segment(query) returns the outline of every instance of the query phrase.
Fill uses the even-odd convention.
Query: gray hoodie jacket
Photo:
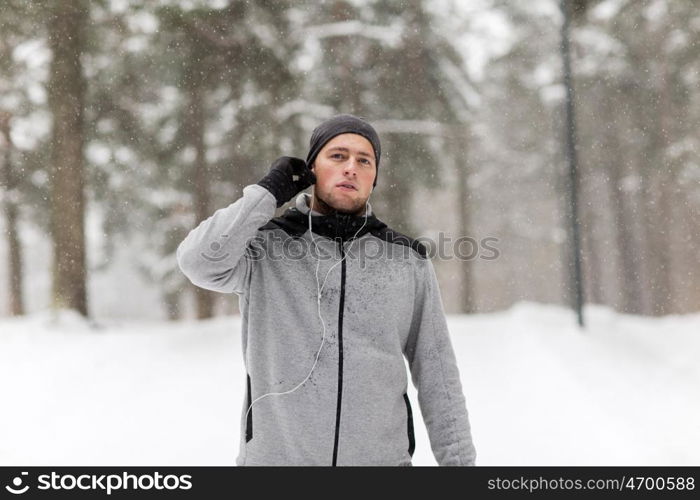
[[[176,253],[179,266],[192,283],[207,290],[239,294],[242,320],[242,339],[248,387],[241,414],[239,465],[410,465],[414,449],[412,410],[407,391],[406,358],[434,455],[439,465],[474,465],[476,455],[455,355],[450,341],[436,275],[422,244],[390,229],[367,210],[367,217],[336,214],[327,216],[311,214],[313,234],[309,231],[306,193],[298,194],[296,206],[275,219],[276,201],[271,192],[256,184],[245,187],[241,198],[204,220],[180,244]]]

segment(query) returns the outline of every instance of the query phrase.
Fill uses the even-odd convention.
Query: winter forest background
[[[306,156],[311,128],[334,112],[350,112],[368,118],[379,130],[385,152],[372,204],[381,219],[413,237],[497,238],[498,259],[481,247],[478,259],[435,259],[448,313],[499,311],[521,300],[568,305],[572,300],[568,241],[564,98],[560,50],[561,14],[558,1],[275,1],[4,1],[0,7],[0,109],[2,113],[2,218],[0,312],[5,315],[49,307],[71,307],[95,317],[198,318],[236,312],[236,299],[195,289],[177,269],[174,248],[197,223],[241,196],[242,188],[262,177],[278,155]],[[700,13],[695,1],[578,1],[572,3],[571,49],[579,163],[579,209],[585,301],[636,314],[655,315],[700,311],[700,166],[698,162]]]
[[[700,91],[700,10],[695,0],[571,0],[569,29],[578,180],[571,184],[567,156],[567,122],[562,50],[562,12],[559,0],[328,0],[324,1],[220,0],[3,0],[0,4],[0,317],[23,317],[70,309],[95,324],[124,320],[157,322],[160,335],[189,321],[238,315],[236,296],[203,291],[191,285],[177,267],[174,250],[190,230],[216,210],[240,198],[243,187],[260,179],[278,155],[305,156],[312,127],[334,113],[347,112],[367,118],[381,134],[383,154],[372,205],[379,218],[402,233],[429,239],[469,237],[478,242],[475,259],[433,258],[447,314],[468,317],[505,311],[523,301],[570,308],[575,301],[572,252],[571,187],[575,187],[584,303],[607,312],[650,322],[682,314],[683,341],[667,341],[697,355],[700,302]],[[669,331],[646,322],[644,337],[655,346],[669,338]],[[36,323],[3,321],[1,334],[35,329]],[[700,379],[692,359],[683,358],[683,381]],[[548,316],[523,312],[537,330]],[[668,462],[699,461],[697,451],[691,458],[667,453]],[[684,411],[696,412],[700,405],[695,395]],[[489,237],[497,258],[480,244]],[[545,329],[568,323],[558,315]],[[700,444],[697,422],[689,439]],[[12,361],[12,348],[5,344],[5,361]]]

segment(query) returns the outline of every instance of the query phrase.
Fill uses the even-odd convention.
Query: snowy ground
[[[700,315],[653,319],[619,315],[603,308],[588,308],[589,328],[584,332],[576,331],[573,313],[558,307],[524,303],[502,313],[449,317],[449,321],[468,404],[479,465],[700,465]],[[0,319],[0,465],[234,465],[238,449],[238,422],[245,389],[238,316],[178,323],[112,322],[94,330],[75,318],[63,316],[60,327],[50,327],[47,313],[16,319]],[[415,466],[435,464],[413,392],[409,393],[415,406],[416,438]]]

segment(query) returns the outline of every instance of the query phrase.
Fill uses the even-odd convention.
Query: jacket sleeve
[[[417,391],[419,404],[428,433],[433,453],[439,465],[475,465],[476,453],[471,434],[470,424],[455,354],[450,340],[438,283],[432,263],[429,258],[418,260],[418,267],[414,310],[405,352],[408,361],[412,379]]]
[[[243,188],[243,196],[228,206],[220,209],[193,229],[179,245],[176,251],[177,262],[181,270],[194,285],[209,290],[226,293],[242,293],[251,271],[251,257],[254,253],[249,246],[250,241],[257,235],[257,230],[273,217],[276,209],[276,199],[268,190],[261,186],[254,184]]]

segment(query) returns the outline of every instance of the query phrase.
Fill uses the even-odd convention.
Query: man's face
[[[325,214],[331,213],[335,210],[342,213],[359,214],[364,213],[365,204],[369,197],[376,174],[376,162],[372,145],[367,139],[360,135],[351,133],[339,134],[325,144],[317,156],[312,167],[317,179],[314,189],[313,209]]]

